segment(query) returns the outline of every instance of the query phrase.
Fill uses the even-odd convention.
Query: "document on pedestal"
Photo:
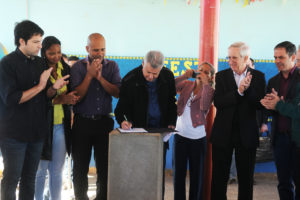
[[[143,128],[133,128],[129,129],[125,130],[127,129],[117,128],[118,129],[120,133],[145,133],[149,132],[147,131]]]

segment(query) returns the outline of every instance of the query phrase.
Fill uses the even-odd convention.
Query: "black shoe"
[[[236,178],[230,178],[228,182],[228,184],[236,184],[237,182]]]

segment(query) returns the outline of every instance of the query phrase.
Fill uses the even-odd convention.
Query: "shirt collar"
[[[235,72],[232,70],[235,77],[236,76],[243,76],[241,75],[246,76],[248,71],[249,71],[249,67],[246,67],[246,70],[241,74],[240,75]]]
[[[297,67],[296,68],[296,64],[291,70],[289,73],[287,80],[288,79],[293,75],[293,74]],[[280,72],[280,76],[285,79],[283,75],[282,76],[282,72]]]
[[[34,56],[30,56],[29,58],[25,55],[24,55],[22,51],[17,47],[15,51],[17,54],[18,55],[22,58],[26,60],[33,60],[36,58]]]
[[[154,81],[150,82],[146,80],[146,82],[149,87],[156,86],[157,82],[157,77]]]
[[[292,75],[294,72],[296,68],[296,64],[292,69],[289,74]]]

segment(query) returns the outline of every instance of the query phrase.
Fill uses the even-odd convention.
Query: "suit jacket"
[[[233,126],[236,122],[238,127],[242,145],[247,148],[256,148],[259,143],[259,136],[256,118],[256,110],[263,108],[259,101],[264,97],[266,84],[265,78],[263,73],[250,68],[247,69],[252,75],[252,79],[249,88],[244,92],[244,96],[242,96],[237,92],[238,88],[235,81],[233,72],[230,68],[216,73],[216,85],[214,99],[214,104],[217,109],[217,111],[213,126],[210,140],[212,144],[221,147],[228,147],[231,143]],[[238,119],[238,123],[234,120],[234,119]]]
[[[287,94],[285,98],[286,103],[287,102],[291,102],[291,100],[295,97],[296,97],[297,90],[297,85],[300,81],[300,71],[297,67],[294,72],[293,72],[291,76],[291,80],[289,84]],[[281,95],[280,88],[280,84],[281,76],[279,72],[278,74],[271,78],[268,83],[267,89],[267,93],[270,93],[272,90],[273,87],[278,93],[280,97]],[[278,118],[278,112],[276,111],[269,111],[268,114],[268,116],[272,115],[271,132],[272,140],[274,145],[274,138],[276,137]],[[291,126],[290,129],[289,131],[291,131]]]
[[[146,81],[143,75],[142,70],[142,66],[139,66],[128,73],[122,80],[122,84],[120,90],[119,100],[115,109],[115,116],[117,121],[120,125],[125,119],[124,115],[127,117],[128,121],[132,122],[133,127],[139,127],[148,128],[148,93]],[[161,114],[161,127],[166,128],[170,125],[176,125],[177,116],[176,95],[175,82],[173,73],[167,68],[163,67],[157,79],[157,90],[158,102]]]

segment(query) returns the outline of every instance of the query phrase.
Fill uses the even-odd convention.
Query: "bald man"
[[[77,62],[73,66],[71,70],[71,85],[72,89],[77,91],[77,93],[80,97],[80,102],[74,108],[74,121],[72,133],[72,147],[73,169],[73,177],[74,189],[76,200],[88,200],[87,192],[88,188],[88,181],[87,174],[88,172],[92,149],[94,146],[94,157],[97,170],[97,200],[107,200],[107,179],[108,157],[108,146],[109,132],[114,128],[114,122],[112,118],[112,96],[119,98],[119,88],[121,83],[121,79],[118,65],[113,61],[108,60],[104,58],[106,50],[104,37],[98,33],[92,33],[88,38],[86,49],[88,53],[88,57]]]

